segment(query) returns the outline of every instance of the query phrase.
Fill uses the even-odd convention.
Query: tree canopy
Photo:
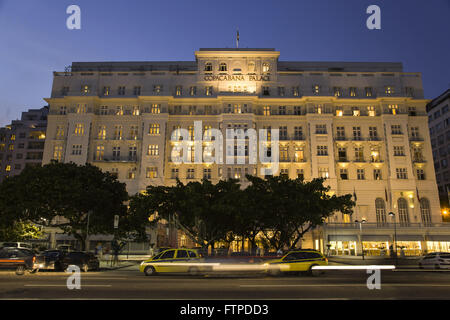
[[[87,164],[82,166],[71,163],[61,163],[53,162],[41,167],[27,167],[18,175],[4,180],[0,185],[0,210],[1,220],[5,223],[10,223],[16,221],[28,222],[62,229],[64,233],[72,235],[81,242],[83,250],[87,234],[87,224],[89,215],[89,234],[111,234],[115,232],[113,228],[114,215],[119,215],[120,219],[124,226],[130,227],[130,220],[127,215],[127,208],[125,202],[129,199],[124,183],[119,182],[114,175],[107,172],[103,172],[97,167]],[[128,230],[122,226],[118,231],[118,235],[124,235]]]

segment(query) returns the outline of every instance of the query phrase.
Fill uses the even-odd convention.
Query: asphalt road
[[[381,271],[381,289],[368,290],[367,283],[368,274],[363,270],[349,270],[329,271],[317,277],[295,276],[272,277],[255,275],[189,276],[162,275],[147,277],[137,271],[137,265],[124,269],[95,272],[81,273],[81,289],[69,290],[66,285],[68,274],[52,272],[43,272],[18,276],[11,272],[0,271],[0,299],[189,299],[346,299],[450,299],[450,271]]]

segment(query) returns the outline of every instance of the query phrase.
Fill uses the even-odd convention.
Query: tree
[[[15,242],[25,241],[35,239],[40,239],[43,235],[42,228],[32,223],[20,221],[16,221],[11,224],[7,225],[0,225],[0,238],[2,241]]]
[[[71,163],[61,163],[53,162],[41,167],[26,167],[21,174],[4,180],[0,186],[0,212],[1,218],[7,221],[27,221],[38,224],[44,224],[51,227],[58,227],[65,233],[73,236],[81,242],[84,251],[87,234],[87,226],[89,218],[89,234],[114,234],[113,224],[114,215],[119,215],[122,226],[116,234],[123,237],[130,230],[123,227],[130,226],[126,203],[128,196],[124,183],[119,182],[115,176],[107,172],[103,172],[97,167],[87,164],[82,166]]]
[[[206,179],[199,182],[190,182],[185,185],[178,180],[175,186],[148,186],[145,194],[132,198],[130,202],[130,208],[139,212],[137,215],[143,217],[152,215],[157,213],[159,219],[163,219],[174,222],[176,226],[183,230],[190,239],[202,247],[214,246],[217,241],[225,240],[231,229],[233,218],[237,213],[238,209],[239,198],[241,193],[240,186],[236,180],[221,181],[215,185]]]
[[[248,207],[250,211],[259,212],[260,227],[265,239],[269,242],[271,246],[277,249],[285,247],[291,248],[295,247],[304,234],[322,224],[326,218],[330,216],[335,212],[339,211],[345,214],[352,214],[352,208],[355,204],[351,199],[351,194],[341,196],[329,195],[330,187],[325,187],[323,183],[325,179],[321,178],[316,178],[309,182],[305,182],[301,179],[292,180],[283,176],[272,176],[265,179],[253,176],[246,176],[252,184],[244,190],[252,201]]]

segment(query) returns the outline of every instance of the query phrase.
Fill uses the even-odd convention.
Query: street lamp
[[[362,223],[365,223],[366,221],[366,219],[364,218],[362,218],[361,221],[355,220],[355,223],[359,223],[360,229],[360,243],[362,254],[362,259],[365,260],[363,244],[362,237]]]
[[[388,216],[389,215],[392,219],[393,217],[394,223],[394,243],[395,261],[396,266],[398,261],[397,254],[397,243],[396,226],[396,216],[394,212],[389,212]]]

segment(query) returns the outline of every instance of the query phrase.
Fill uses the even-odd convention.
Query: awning
[[[424,239],[423,235],[397,235],[396,240],[399,241],[423,241]]]
[[[356,241],[358,240],[356,235],[328,235],[328,241]]]
[[[427,241],[441,241],[450,242],[450,235],[427,235],[426,237]]]
[[[391,241],[391,237],[388,235],[362,235],[362,241],[367,241],[382,242]]]

